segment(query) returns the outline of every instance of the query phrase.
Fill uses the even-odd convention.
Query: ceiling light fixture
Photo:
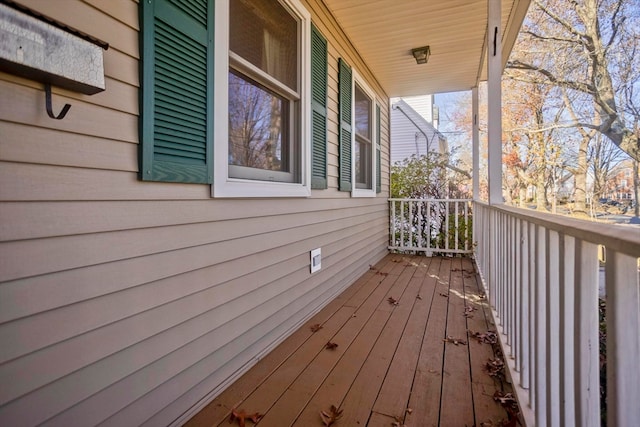
[[[430,47],[428,46],[422,46],[424,47],[415,48],[411,50],[412,54],[413,55],[415,59],[417,64],[426,64],[430,55]]]

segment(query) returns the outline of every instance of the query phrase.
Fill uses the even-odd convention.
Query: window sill
[[[354,198],[372,197],[376,197],[377,192],[376,194],[375,190],[367,189],[355,189],[351,191],[351,196]]]
[[[213,198],[267,198],[290,197],[311,197],[311,191],[309,187],[302,184],[260,181],[236,179],[228,179],[226,180],[219,180],[215,181],[211,188]]]

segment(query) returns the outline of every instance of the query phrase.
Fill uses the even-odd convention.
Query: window
[[[381,192],[380,179],[380,108],[375,102],[375,94],[341,57],[338,64],[339,73],[338,77],[339,103],[338,107],[339,137],[339,191],[351,191],[353,197],[375,197],[377,193]]]
[[[310,196],[310,59],[310,18],[308,12],[295,0],[229,0],[215,3],[216,26],[215,83],[216,93],[224,95],[215,97],[214,186],[213,197],[255,197]]]

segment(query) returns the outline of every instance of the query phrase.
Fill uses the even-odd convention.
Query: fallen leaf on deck
[[[399,302],[392,297],[390,296],[387,300],[390,304],[395,306],[399,305]]]
[[[389,275],[389,273],[388,272],[384,272],[378,271],[376,274],[383,276],[385,276],[385,277]]]
[[[369,265],[369,269],[375,271],[377,271],[377,268],[372,265]]]
[[[323,326],[319,324],[315,324],[310,327],[310,328],[313,333],[318,332],[321,328],[322,330]]]
[[[456,338],[449,336],[443,340],[445,342],[452,343],[457,346],[458,345],[466,345],[467,343],[468,342],[460,338]]]
[[[413,409],[411,408],[407,408],[406,411],[406,413],[411,414],[413,411]]]
[[[403,261],[399,259],[392,259],[392,262],[399,263]]]
[[[252,414],[248,414],[242,409],[238,410],[232,409],[229,423],[232,423],[237,420],[239,427],[246,427],[246,420],[251,420],[254,424],[258,422],[264,415],[257,412]]]
[[[448,293],[444,293],[440,292],[439,295],[447,298],[449,297],[449,294]]]
[[[485,369],[488,375],[499,378],[504,378],[504,361],[499,358],[493,358],[488,360],[485,364]]]
[[[322,419],[323,424],[328,427],[335,423],[335,422],[341,418],[343,410],[340,410],[333,405],[332,404],[328,412],[323,410],[319,413]]]
[[[497,333],[493,331],[488,331],[484,333],[477,332],[473,332],[469,331],[471,337],[476,339],[480,343],[493,344],[491,345],[496,344],[498,340]]]
[[[422,300],[422,298],[420,294],[419,293],[416,297],[417,299]]]
[[[391,426],[398,427],[404,426],[402,417],[398,416],[395,416],[393,417],[395,421],[391,424],[393,425]]]
[[[338,344],[333,342],[327,342],[325,346],[326,349],[333,350],[337,348],[338,346]]]
[[[506,411],[508,415],[508,420],[502,422],[502,427],[515,427],[520,423],[518,415],[520,414],[518,403],[512,393],[503,393],[497,389],[493,397],[495,401],[499,402]]]

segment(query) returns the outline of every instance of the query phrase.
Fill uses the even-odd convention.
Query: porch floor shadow
[[[229,426],[231,410],[263,414],[257,426],[324,426],[321,411],[329,413],[332,404],[344,412],[332,426],[499,426],[508,414],[493,398],[496,389],[508,393],[509,384],[488,375],[485,365],[499,350],[499,346],[479,342],[470,333],[495,330],[487,302],[472,260],[468,258],[426,257],[390,254],[378,263],[193,417],[185,426],[194,427]],[[333,350],[328,343],[337,344]]]

